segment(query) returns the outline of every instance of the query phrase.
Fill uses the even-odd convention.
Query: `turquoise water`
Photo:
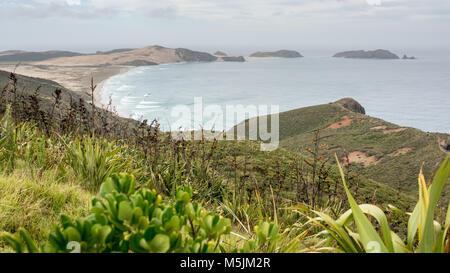
[[[192,106],[195,97],[203,97],[203,105],[216,104],[223,106],[230,105],[279,105],[280,111],[284,111],[307,106],[328,103],[346,97],[352,97],[362,104],[368,114],[402,126],[409,126],[432,132],[443,132],[450,133],[450,58],[437,54],[431,54],[416,60],[373,60],[339,59],[326,56],[312,56],[295,59],[259,59],[241,63],[191,63],[173,64],[135,68],[127,73],[110,78],[103,87],[102,99],[105,104],[111,98],[114,105],[121,116],[147,119],[151,120],[157,118],[165,131],[178,118],[170,116],[173,107],[180,104]],[[192,128],[192,124],[186,123],[186,128]]]

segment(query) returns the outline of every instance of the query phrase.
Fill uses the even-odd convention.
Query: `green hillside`
[[[17,80],[16,87],[19,95],[29,95],[34,93],[39,87],[39,95],[42,100],[44,104],[49,104],[53,100],[52,96],[56,89],[60,89],[65,95],[62,100],[67,103],[69,100],[69,95],[73,97],[74,100],[79,100],[80,97],[86,99],[86,96],[81,95],[74,92],[65,88],[59,84],[53,81],[39,78],[35,78],[14,74]],[[12,73],[0,70],[0,92],[5,96],[4,92],[8,84],[12,83],[11,74]]]
[[[344,99],[334,103],[302,108],[279,114],[280,146],[292,152],[302,152],[311,142],[316,130],[320,129],[321,143],[328,147],[324,152],[330,154],[337,153],[342,162],[346,162],[346,153],[349,157],[350,163],[355,167],[357,172],[367,178],[390,186],[408,193],[415,194],[417,190],[417,177],[414,170],[419,170],[423,166],[424,173],[428,175],[433,173],[448,153],[439,145],[439,141],[447,138],[448,134],[428,133],[412,128],[402,127],[377,118],[362,114],[359,103],[351,99]],[[450,198],[450,192],[448,188],[445,195]],[[349,103],[350,107],[345,109],[344,105]]]

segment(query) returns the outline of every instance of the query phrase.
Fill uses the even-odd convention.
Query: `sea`
[[[219,106],[225,113],[228,106],[255,106],[259,109],[266,105],[269,112],[275,109],[281,112],[303,107],[329,103],[347,97],[357,100],[365,109],[367,114],[402,126],[413,127],[429,132],[450,133],[450,52],[424,51],[415,50],[416,60],[385,60],[332,58],[332,51],[302,53],[306,57],[293,59],[273,58],[252,59],[244,62],[182,63],[140,67],[135,68],[126,73],[109,78],[103,85],[102,94],[102,101],[105,105],[110,101],[120,116],[137,119],[158,120],[162,130],[166,131],[181,123],[184,129],[196,129],[200,128],[220,130],[229,129],[231,123],[217,122],[218,117],[195,120],[194,101],[201,102],[204,110],[208,105]],[[175,109],[190,109],[192,114],[187,118],[180,118],[181,114]],[[247,113],[242,119],[251,117],[252,113]],[[218,119],[226,119],[226,113]],[[237,117],[235,123],[242,121]],[[262,114],[258,111],[255,115]]]

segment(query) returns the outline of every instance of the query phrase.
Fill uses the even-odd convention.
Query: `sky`
[[[61,49],[88,52],[118,48],[131,48],[155,45],[211,50],[216,49],[235,51],[246,49],[250,50],[332,48],[345,50],[356,49],[399,48],[450,48],[450,0],[0,0],[0,51],[9,49],[40,50]]]

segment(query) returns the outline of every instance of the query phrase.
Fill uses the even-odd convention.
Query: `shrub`
[[[30,235],[22,228],[17,234],[2,233],[1,238],[17,252],[70,252],[74,250],[82,252],[149,252],[153,253],[180,252],[219,252],[220,236],[228,234],[231,230],[230,220],[205,210],[200,204],[191,202],[192,192],[189,187],[179,188],[177,192],[175,202],[163,201],[161,196],[157,194],[155,190],[142,189],[135,191],[135,181],[134,176],[125,174],[114,175],[103,183],[100,190],[101,198],[94,198],[92,202],[93,207],[88,217],[75,219],[62,215],[59,225],[50,234],[46,243],[38,248]]]

